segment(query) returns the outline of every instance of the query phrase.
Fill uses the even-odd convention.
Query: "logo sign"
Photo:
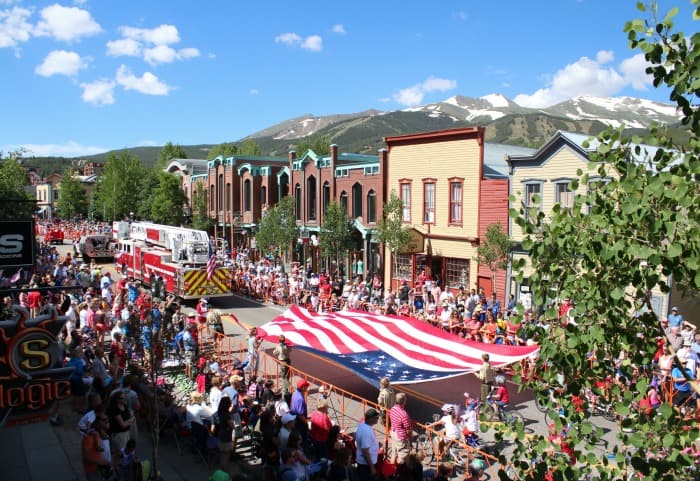
[[[56,401],[70,396],[70,378],[73,368],[65,368],[63,362],[63,353],[57,340],[57,335],[66,321],[65,316],[58,316],[55,308],[33,319],[29,319],[27,310],[16,306],[13,311],[4,313],[4,319],[0,320],[0,426],[33,422],[46,418],[48,408]]]
[[[19,221],[0,221],[0,268],[20,267],[31,268],[34,263],[35,238],[34,223],[32,220],[21,220]]]

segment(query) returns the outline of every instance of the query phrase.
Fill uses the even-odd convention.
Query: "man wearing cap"
[[[674,406],[681,406],[692,394],[691,386],[688,379],[693,380],[695,379],[694,373],[687,367],[687,361],[684,356],[683,358],[679,358],[682,368],[679,368],[676,364],[672,370],[671,375],[673,381],[674,393],[672,401]]]
[[[327,444],[332,423],[328,415],[328,401],[325,399],[320,399],[317,404],[317,410],[312,413],[310,420],[310,435],[314,451],[314,455],[317,460],[328,457]]]
[[[283,381],[283,391],[288,393],[290,389],[289,370],[290,364],[291,362],[289,348],[286,343],[286,339],[284,335],[280,335],[278,339],[278,345],[274,348],[273,353],[279,362],[280,364],[280,376]]]
[[[680,313],[679,315],[678,309],[675,305],[671,308],[671,312],[668,316],[669,326],[672,327],[676,326],[680,327],[683,323],[684,318]]]
[[[493,370],[491,366],[489,361],[490,357],[488,353],[482,353],[482,365],[477,375],[481,382],[481,402],[486,404],[486,399],[490,391],[490,388],[493,382],[493,376],[494,378]]]
[[[364,418],[364,422],[360,423],[357,428],[355,437],[357,470],[357,475],[358,481],[374,481],[376,477],[376,465],[378,457],[379,445],[374,428],[379,419],[379,412],[373,408],[369,408],[365,411]]]
[[[279,451],[284,452],[287,447],[290,433],[294,428],[296,420],[296,415],[289,413],[285,413],[281,418],[281,428],[279,434],[278,441]]]
[[[309,439],[308,414],[308,411],[306,399],[306,393],[310,383],[304,379],[297,380],[296,388],[291,398],[290,413],[296,415],[296,428],[299,432],[305,445]]]

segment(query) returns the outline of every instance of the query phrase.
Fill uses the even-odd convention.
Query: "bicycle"
[[[474,458],[478,457],[477,453],[482,449],[477,436],[473,435],[465,436],[461,439],[457,440],[448,440],[441,437],[438,431],[433,431],[431,436],[427,433],[420,434],[416,439],[416,450],[426,460],[431,464],[436,461],[446,461],[452,463],[456,472],[461,473],[465,472],[468,465]],[[441,423],[440,414],[433,414],[433,423],[427,427],[433,427]],[[447,443],[442,447],[442,451],[440,454],[440,448],[443,443]]]
[[[512,428],[515,428],[517,424],[525,424],[525,419],[520,413],[508,410],[505,405],[499,404],[489,396],[486,404],[483,408],[483,411],[488,421],[498,421],[508,425]]]

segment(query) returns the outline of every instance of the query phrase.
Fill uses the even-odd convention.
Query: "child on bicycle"
[[[474,441],[478,439],[479,427],[479,404],[477,400],[471,397],[470,393],[466,392],[464,393],[465,401],[465,409],[460,417],[461,421],[462,433],[466,442],[471,445],[470,441]]]
[[[451,445],[456,442],[459,443],[463,437],[459,426],[457,423],[457,415],[454,404],[444,404],[441,409],[444,416],[440,420],[443,426],[443,436],[438,441],[438,451],[442,458]]]
[[[490,397],[493,402],[497,405],[499,413],[503,412],[504,408],[509,404],[509,393],[505,383],[505,378],[502,374],[495,377],[495,386],[492,390]]]

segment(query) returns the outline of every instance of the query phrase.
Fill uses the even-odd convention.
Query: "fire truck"
[[[210,279],[207,278],[207,264],[211,247],[208,234],[204,231],[145,222],[114,222],[112,231],[116,241],[118,253],[116,257],[116,261],[123,274],[148,284],[153,283],[158,275],[162,278],[165,291],[187,299],[194,299],[203,296],[215,297],[229,295],[232,277],[230,269],[219,266],[215,267]]]

